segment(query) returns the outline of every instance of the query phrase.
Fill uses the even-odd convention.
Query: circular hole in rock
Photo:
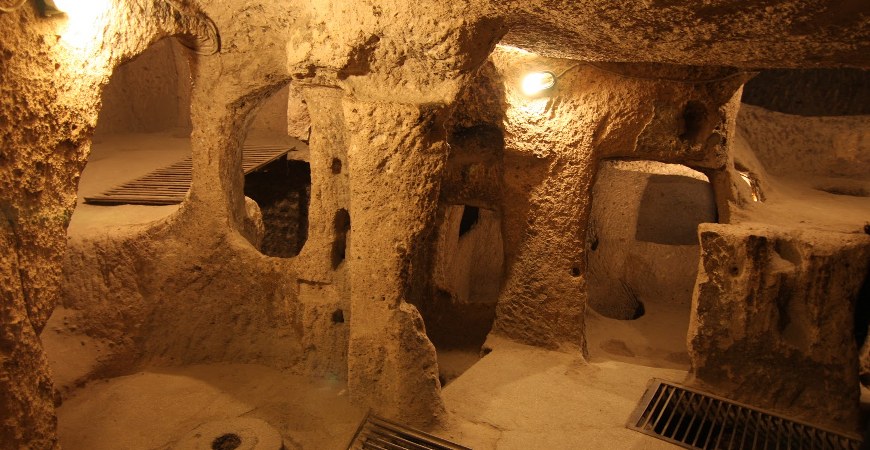
[[[571,270],[571,275],[574,277],[579,277],[581,272],[579,267],[572,267]]]
[[[218,437],[213,441],[211,446],[212,450],[234,450],[241,446],[242,440],[238,435],[231,433],[227,433],[229,434],[224,434]]]

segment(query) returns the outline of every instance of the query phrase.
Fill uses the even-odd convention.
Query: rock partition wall
[[[857,431],[859,424],[858,356],[853,323],[857,295],[864,281],[870,261],[870,236],[819,231],[758,224],[724,225],[704,224],[699,227],[701,260],[689,331],[689,349],[694,380],[719,394],[735,400],[774,410],[794,418],[848,432]]]
[[[77,254],[84,263],[90,254],[105,255],[104,264],[74,268],[66,279],[86,278],[104,286],[87,291],[71,289],[71,306],[95,310],[86,329],[117,338],[126,336],[112,360],[104,364],[104,374],[122,366],[182,364],[226,360],[263,363],[347,380],[352,398],[383,415],[419,424],[430,422],[442,412],[434,354],[414,304],[420,303],[426,254],[416,243],[431,233],[440,183],[419,180],[439,180],[447,153],[440,112],[494,45],[494,35],[472,33],[497,29],[432,10],[431,14],[451,25],[446,32],[417,43],[413,58],[394,56],[405,43],[406,31],[393,19],[368,23],[369,11],[344,11],[346,21],[334,20],[329,11],[290,9],[291,5],[214,2],[204,6],[220,30],[224,49],[216,55],[196,59],[192,109],[193,184],[184,204],[174,216],[141,228],[120,230],[84,244]],[[241,149],[255,112],[266,99],[283,89],[292,78],[302,87],[311,121],[311,231],[300,256],[283,261],[258,254],[253,245],[258,239],[240,237],[257,229],[254,210],[246,207],[242,194]],[[311,23],[327,17],[336,34],[319,34]],[[408,13],[407,6],[399,2],[383,9]],[[410,71],[403,80],[395,79],[396,71]],[[356,45],[360,35],[374,37]],[[370,60],[369,49],[379,57]],[[359,233],[369,239],[353,239]]]
[[[0,425],[0,448],[56,448],[53,387],[38,336],[58,300],[61,260],[65,245],[65,232],[75,201],[75,187],[87,156],[96,120],[101,90],[113,68],[145,50],[148,45],[166,36],[184,33],[206,35],[207,23],[192,11],[177,9],[164,2],[144,1],[121,1],[111,3],[97,2],[93,10],[71,12],[67,17],[41,18],[29,1],[16,11],[0,14],[0,26],[5,37],[0,44],[0,132],[3,144],[0,160],[0,251],[3,255],[0,270],[0,345],[2,352],[0,376],[0,409],[3,419]],[[112,36],[112,46],[101,45],[108,36]],[[135,26],[129,26],[129,18],[134,18]]]

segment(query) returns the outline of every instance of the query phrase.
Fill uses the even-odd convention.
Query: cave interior
[[[477,449],[674,448],[672,444],[625,426],[652,379],[665,380],[862,442],[870,437],[870,6],[862,0],[675,1],[314,0],[4,0],[0,7],[0,419],[0,449],[345,449],[368,413]]]

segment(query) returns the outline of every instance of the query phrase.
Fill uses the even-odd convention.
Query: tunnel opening
[[[692,295],[698,269],[699,253],[697,230],[699,224],[717,221],[715,198],[712,187],[706,176],[685,166],[648,161],[604,161],[599,169],[593,189],[591,218],[587,233],[587,296],[590,309],[587,322],[590,353],[664,367],[688,367],[686,344]]]
[[[255,170],[247,172],[244,178],[244,195],[254,201],[259,208],[262,225],[262,237],[259,241],[259,251],[266,256],[286,258],[298,255],[308,238],[308,212],[311,193],[311,171],[306,144],[292,136],[296,119],[292,114],[293,98],[289,86],[285,86],[259,104],[256,113],[250,123],[243,147],[243,165],[260,153],[275,152],[281,156]]]
[[[429,302],[424,303],[422,310],[428,337],[436,348],[442,385],[446,385],[479,360],[482,347],[491,329],[495,316],[495,309],[501,284],[504,260],[500,214],[496,211],[469,205],[448,205],[444,209],[437,237],[433,278],[434,294]]]
[[[256,202],[261,212],[264,230],[260,251],[264,255],[285,258],[295,256],[299,253],[307,240],[308,230],[308,207],[311,185],[311,170],[308,162],[281,158],[256,171],[245,176],[244,194]]]
[[[102,103],[92,141],[91,151],[78,185],[78,202],[69,231],[73,235],[81,230],[104,226],[146,223],[170,214],[183,199],[189,187],[191,146],[190,141],[191,124],[190,109],[192,83],[188,51],[174,38],[166,38],[156,42],[135,58],[117,67],[112,74],[102,93]],[[147,182],[142,179],[162,170],[168,173],[159,175],[159,183]]]
[[[479,219],[479,208],[473,206],[469,206],[465,205],[463,209],[463,213],[460,221],[459,232],[459,236],[460,238],[466,234],[478,223]]]

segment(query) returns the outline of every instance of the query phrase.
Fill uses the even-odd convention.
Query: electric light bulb
[[[524,94],[528,96],[532,96],[551,88],[555,85],[556,79],[555,75],[550,72],[532,72],[524,77],[521,84],[521,88]]]
[[[89,18],[93,18],[108,9],[109,2],[102,0],[53,0],[54,5],[56,5],[57,9],[68,14],[68,15]]]
[[[112,0],[53,0],[54,4],[58,10],[66,13],[67,18],[64,28],[60,30],[62,41],[69,46],[77,48],[83,48],[96,45],[96,39],[100,29],[99,23],[112,6]]]

